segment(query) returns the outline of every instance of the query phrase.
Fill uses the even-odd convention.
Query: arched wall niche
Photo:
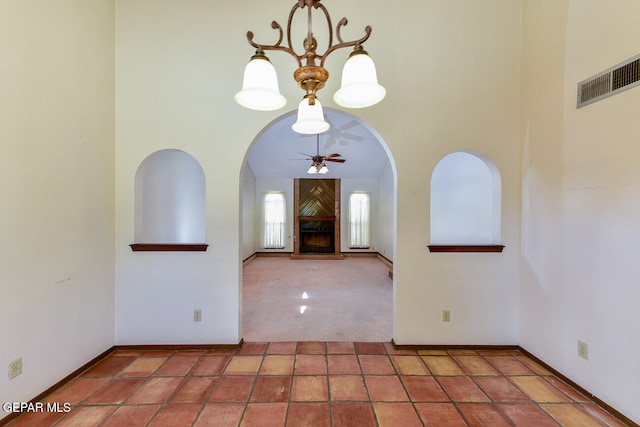
[[[441,159],[434,169],[431,177],[430,230],[430,251],[437,252],[498,252],[502,251],[501,238],[501,176],[497,167],[488,157],[476,152],[461,151],[451,153]]]
[[[175,149],[164,149],[151,154],[142,161],[136,172],[135,179],[135,203],[134,238],[135,244],[131,245],[133,250],[146,250],[199,251],[206,250],[205,237],[206,239],[205,175],[198,161],[186,152]]]

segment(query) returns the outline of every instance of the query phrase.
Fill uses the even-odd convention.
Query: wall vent
[[[640,85],[640,54],[626,61],[585,80],[578,82],[577,109],[587,105],[631,88]]]

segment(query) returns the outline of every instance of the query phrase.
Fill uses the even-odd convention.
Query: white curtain
[[[285,224],[286,214],[284,193],[278,192],[270,192],[265,194],[264,203],[264,249],[281,249],[285,247]]]
[[[370,195],[367,193],[361,193],[359,192],[350,194],[349,207],[350,229],[350,248],[370,248]]]

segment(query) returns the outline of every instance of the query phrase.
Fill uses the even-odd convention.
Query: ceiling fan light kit
[[[337,153],[334,153],[320,156],[319,151],[319,134],[316,134],[316,155],[312,156],[309,156],[312,163],[307,171],[307,174],[326,174],[330,171],[326,165],[326,161],[340,163],[344,163],[346,159],[340,159],[336,157],[341,157],[341,155]]]
[[[315,163],[311,165],[307,171],[308,174],[326,174],[330,171],[324,163],[317,165]]]
[[[247,32],[247,38],[250,45],[256,48],[256,53],[245,68],[242,90],[235,95],[236,102],[249,109],[269,111],[281,108],[286,104],[286,100],[280,93],[275,69],[264,52],[268,50],[283,51],[293,56],[299,66],[294,73],[294,78],[306,93],[299,105],[297,121],[292,127],[295,132],[306,134],[322,133],[328,130],[330,126],[324,119],[322,107],[316,96],[318,90],[323,88],[330,74],[324,67],[325,60],[333,52],[341,48],[354,47],[353,51],[343,68],[342,85],[333,98],[337,104],[346,108],[364,108],[380,102],[386,96],[386,90],[378,83],[375,65],[361,45],[369,38],[371,31],[370,25],[365,28],[365,34],[361,39],[344,42],[341,36],[341,28],[349,22],[343,17],[337,24],[335,33],[338,43],[333,42],[334,32],[329,13],[320,0],[298,0],[290,11],[286,29],[287,45],[282,45],[284,33],[282,27],[274,20],[270,26],[279,32],[278,41],[272,45],[255,44],[252,31]],[[304,53],[298,54],[293,48],[291,40],[291,24],[295,13],[307,8],[307,21],[308,31],[303,43]],[[318,44],[313,36],[312,19],[312,8],[320,10],[327,21],[329,38],[327,50],[321,55],[316,52]]]

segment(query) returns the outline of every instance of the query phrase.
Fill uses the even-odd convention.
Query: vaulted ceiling
[[[334,108],[324,107],[325,119],[332,125],[328,132],[318,135],[303,135],[295,133],[291,128],[296,118],[296,110],[286,113],[266,127],[250,149],[247,160],[256,178],[305,178],[309,177],[377,179],[390,160],[378,137],[365,122],[352,114]],[[325,175],[309,175],[305,173],[311,164],[309,157],[316,154],[317,141],[320,155],[335,153],[341,154],[339,158],[346,159],[344,163],[326,162],[330,172]]]

